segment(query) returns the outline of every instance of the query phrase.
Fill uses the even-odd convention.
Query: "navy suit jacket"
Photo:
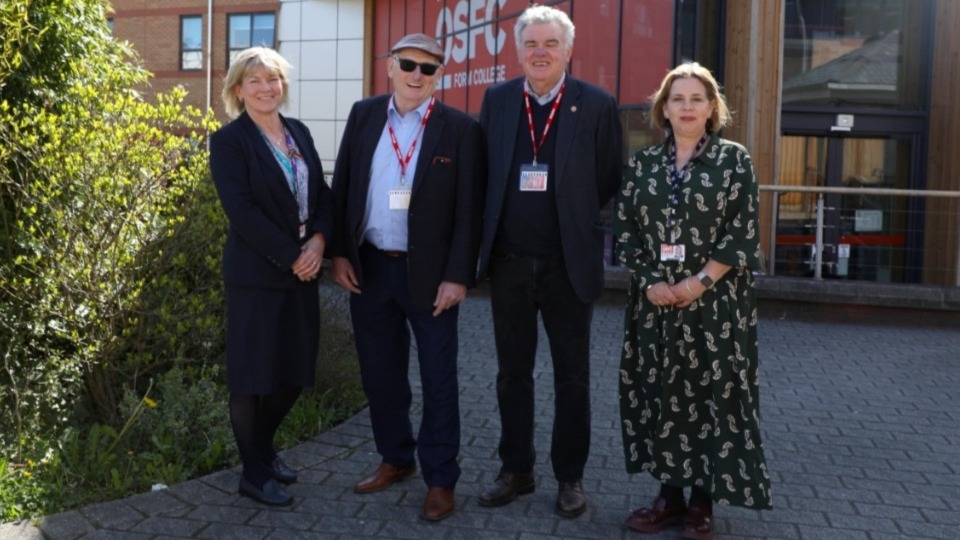
[[[307,127],[299,121],[291,118],[280,117],[302,153],[309,170],[308,197],[309,206],[305,239],[299,239],[299,218],[297,202],[277,161],[252,119],[245,112],[212,135],[210,141],[210,168],[222,206],[230,223],[223,254],[223,277],[225,285],[267,288],[291,288],[301,283],[290,268],[301,253],[301,245],[316,232],[320,232],[328,242],[332,234],[333,217],[331,192],[323,177],[322,165]]]
[[[407,257],[409,290],[413,303],[423,309],[431,309],[441,281],[474,286],[485,178],[482,140],[477,122],[466,114],[437,101],[423,133],[408,212],[408,234]],[[333,182],[335,227],[334,240],[329,250],[331,256],[347,257],[353,267],[361,288],[363,284],[363,270],[360,263],[358,249],[363,240],[363,225],[373,156],[386,124],[389,95],[381,95],[356,102],[349,115],[336,162]]]
[[[622,131],[615,99],[604,90],[567,75],[564,92],[557,114],[555,163],[551,164],[550,179],[554,182],[562,251],[569,279],[578,297],[585,302],[596,300],[603,291],[603,237],[606,230],[599,213],[618,189],[622,175]],[[479,269],[479,278],[485,277],[498,230],[509,182],[518,182],[519,178],[509,178],[519,126],[528,124],[523,109],[523,77],[519,77],[487,89],[482,102],[480,123],[487,148],[488,178]]]

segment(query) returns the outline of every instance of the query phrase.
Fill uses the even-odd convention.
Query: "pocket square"
[[[451,158],[444,156],[435,156],[433,159],[433,164],[440,164],[444,165],[449,164],[452,162]]]

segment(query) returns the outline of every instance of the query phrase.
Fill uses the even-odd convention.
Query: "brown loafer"
[[[454,490],[441,487],[430,487],[427,494],[423,505],[421,517],[425,520],[430,521],[440,521],[448,517],[453,514],[455,508],[454,497]]]
[[[535,488],[535,482],[532,474],[523,474],[501,473],[492,485],[485,490],[481,495],[478,501],[481,506],[490,507],[496,507],[504,505],[512,501],[519,495],[528,494],[533,492]]]
[[[711,512],[702,506],[698,505],[691,505],[689,510],[684,518],[683,527],[680,537],[684,539],[695,540],[714,540],[714,522]]]
[[[658,533],[668,526],[681,521],[689,510],[684,502],[668,508],[666,499],[662,497],[657,497],[654,501],[651,506],[637,509],[626,519],[625,526],[636,531],[646,533]]]
[[[413,475],[416,471],[416,466],[412,465],[408,467],[399,467],[386,463],[381,463],[377,469],[354,486],[354,492],[362,494],[380,491]]]

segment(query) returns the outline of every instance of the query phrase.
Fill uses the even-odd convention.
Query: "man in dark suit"
[[[418,455],[424,480],[429,488],[421,516],[435,522],[454,512],[454,488],[461,471],[457,462],[460,440],[457,371],[458,333],[458,305],[475,281],[485,169],[479,126],[472,118],[433,99],[432,93],[443,71],[444,53],[435,40],[421,33],[402,38],[392,49],[387,68],[395,93],[358,101],[351,109],[335,167],[333,183],[335,226],[331,250],[335,281],[352,292],[350,302],[364,390],[368,399],[375,442],[382,459],[380,466],[353,488],[360,494],[378,491],[415,473],[414,450]],[[414,439],[409,416],[411,392],[408,380],[410,328],[416,339],[423,391],[423,413],[418,437]]]
[[[496,480],[481,494],[480,505],[501,506],[534,489],[534,360],[537,344],[537,313],[541,314],[551,350],[554,370],[555,408],[551,455],[554,474],[559,484],[556,512],[563,517],[577,517],[587,509],[581,481],[590,443],[589,340],[593,304],[603,290],[603,224],[599,214],[619,185],[622,169],[622,137],[616,102],[607,92],[565,74],[573,48],[574,26],[566,14],[552,7],[532,6],[523,13],[515,25],[515,38],[524,76],[487,89],[482,105],[480,123],[487,144],[488,176],[479,275],[491,278],[491,301],[498,360],[497,393],[502,428],[499,450],[502,465]]]

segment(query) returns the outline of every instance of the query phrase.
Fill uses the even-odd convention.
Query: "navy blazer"
[[[596,300],[603,291],[603,239],[606,229],[599,213],[609,201],[619,186],[622,175],[622,131],[615,99],[604,90],[567,75],[564,93],[557,113],[555,162],[550,172],[551,180],[556,182],[555,192],[563,257],[569,278],[578,297],[585,302]],[[509,178],[518,126],[527,124],[523,109],[523,76],[491,87],[485,92],[481,108],[480,123],[487,148],[488,180],[478,276],[482,279],[486,276],[509,183],[520,179]]]
[[[332,198],[330,189],[323,177],[322,164],[307,126],[295,119],[280,117],[302,153],[309,170],[308,195],[308,215],[304,240],[299,238],[299,217],[297,201],[287,182],[282,169],[253,120],[245,112],[210,137],[210,168],[222,206],[230,223],[223,253],[223,278],[226,286],[281,288],[294,287],[301,282],[292,271],[292,266],[300,255],[302,244],[316,232],[323,234],[328,243],[332,233]]]
[[[431,309],[441,282],[446,281],[471,286],[475,285],[475,273],[479,243],[485,172],[482,141],[478,124],[473,118],[438,101],[423,132],[408,212],[408,233],[407,260],[409,293],[414,304],[423,309]],[[334,198],[335,232],[329,251],[331,256],[347,257],[353,267],[361,288],[363,284],[363,270],[360,263],[358,249],[363,240],[363,224],[374,152],[386,126],[389,95],[382,95],[355,102],[349,115],[336,162],[332,186]]]

